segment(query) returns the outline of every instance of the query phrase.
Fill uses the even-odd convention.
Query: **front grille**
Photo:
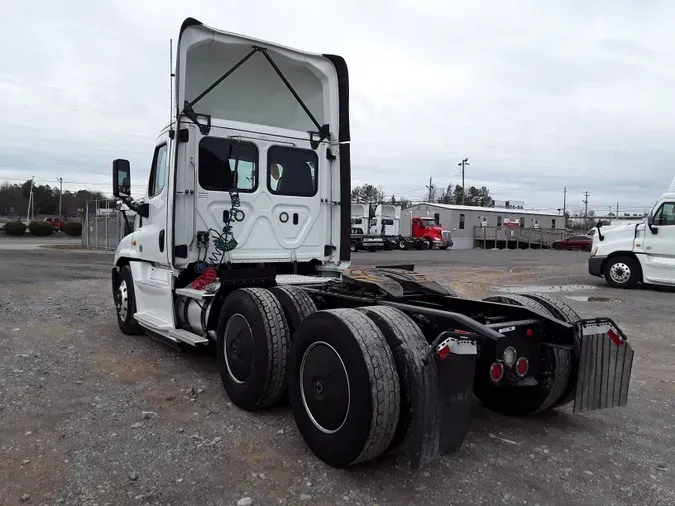
[[[451,239],[451,235],[450,231],[448,231],[444,230],[443,232],[442,230],[442,237],[444,241],[448,241]]]

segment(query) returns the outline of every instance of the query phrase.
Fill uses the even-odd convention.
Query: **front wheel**
[[[432,250],[434,247],[434,243],[432,239],[427,238],[426,240],[427,242],[427,249]]]
[[[584,245],[582,249],[586,252],[590,252],[592,248],[591,245],[587,244],[588,245]]]
[[[357,241],[352,241],[350,245],[350,251],[353,252],[357,252],[358,250],[358,246],[356,242]]]
[[[136,311],[135,293],[134,288],[131,270],[129,265],[124,265],[120,270],[119,281],[114,294],[118,325],[120,329],[124,334],[131,335],[143,334],[143,329],[135,320],[133,315]]]
[[[617,288],[623,288],[627,289],[635,287],[640,279],[640,268],[638,263],[634,258],[627,256],[619,256],[609,259],[605,265],[604,272],[605,279],[610,286]]]

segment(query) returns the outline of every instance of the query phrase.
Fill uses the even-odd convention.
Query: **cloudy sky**
[[[421,199],[430,175],[439,186],[460,182],[458,162],[468,156],[467,185],[487,185],[496,199],[524,200],[527,206],[552,210],[562,207],[563,187],[568,186],[568,207],[580,209],[584,191],[590,191],[589,206],[602,212],[619,202],[620,209],[634,211],[647,209],[675,176],[675,40],[672,27],[675,3],[667,0],[592,0],[478,0],[474,2],[430,0],[342,0],[334,5],[314,0],[260,1],[109,0],[105,2],[5,0],[0,25],[0,42],[4,48],[0,76],[0,181],[18,182],[33,175],[43,184],[61,176],[70,190],[85,187],[110,192],[111,159],[124,156],[132,162],[134,191],[143,191],[156,133],[169,119],[168,45],[185,17],[192,16],[209,25],[309,51],[344,55],[350,68],[351,94],[353,184],[379,184],[387,194]]]

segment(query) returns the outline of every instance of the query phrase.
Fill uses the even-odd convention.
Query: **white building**
[[[470,249],[474,247],[474,227],[478,226],[499,227],[512,227],[543,229],[564,229],[565,225],[564,215],[534,210],[515,209],[511,208],[481,207],[431,203],[423,203],[407,208],[413,212],[413,216],[431,216],[441,225],[452,232],[454,244],[453,249]]]

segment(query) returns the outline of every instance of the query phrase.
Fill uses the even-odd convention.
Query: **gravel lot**
[[[294,504],[349,505],[459,504],[582,505],[675,505],[675,353],[673,292],[649,289],[619,292],[586,274],[586,253],[551,251],[456,251],[359,253],[355,257],[355,266],[414,261],[422,272],[433,273],[465,296],[481,297],[502,286],[539,285],[566,287],[560,295],[584,315],[610,315],[621,325],[637,352],[628,407],[573,416],[569,407],[536,419],[511,419],[488,412],[476,401],[470,431],[461,450],[419,471],[411,471],[390,459],[344,471],[328,468],[309,453],[296,430],[289,408],[279,408],[251,415],[231,406],[222,388],[214,359],[208,352],[180,353],[147,337],[127,337],[117,329],[109,277],[111,255],[49,250],[13,251],[6,249],[0,252],[0,447],[0,503],[50,505],[233,505],[248,497],[253,505]],[[584,296],[598,296],[615,300],[585,303]]]

